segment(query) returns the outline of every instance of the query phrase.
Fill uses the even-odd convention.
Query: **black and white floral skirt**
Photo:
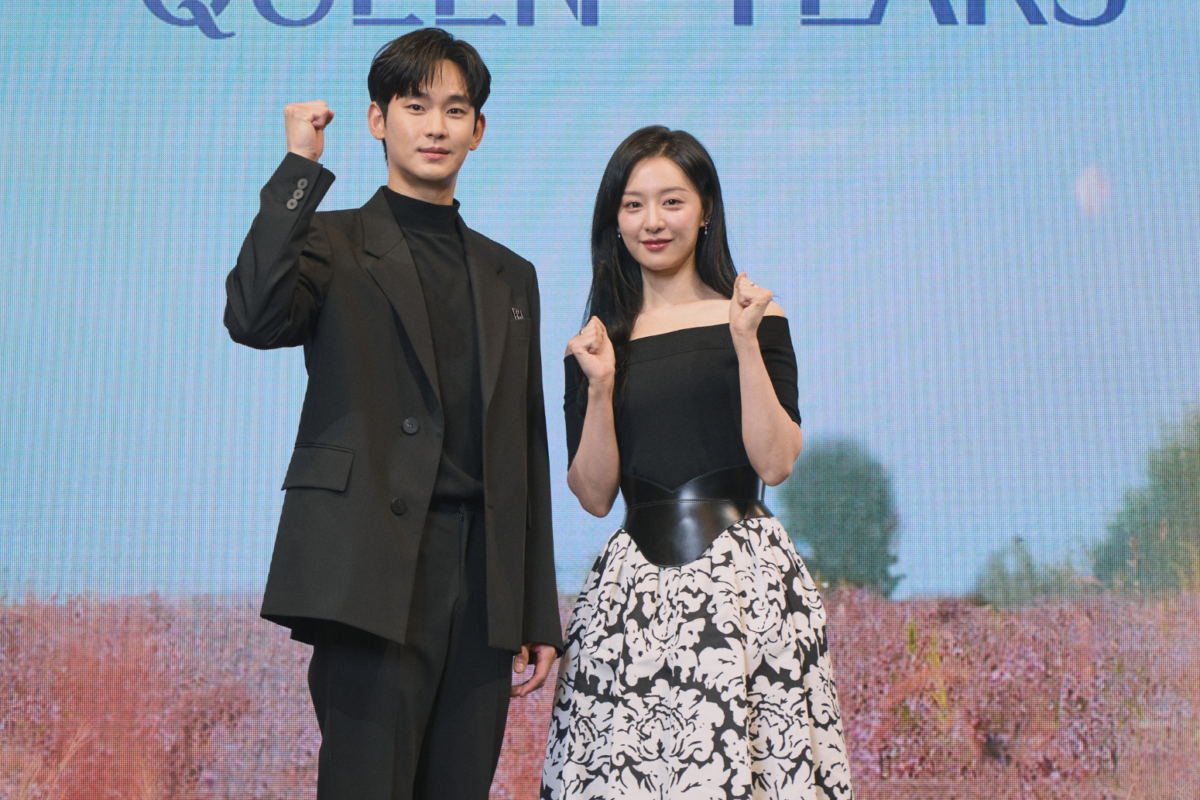
[[[816,587],[783,527],[772,517],[743,520],[723,532],[699,559],[682,567],[658,567],[647,562],[625,530],[615,532],[588,577],[569,624],[548,738],[541,800],[584,800],[622,797],[631,800],[803,800],[831,798],[847,800],[853,796],[838,704],[825,637],[825,611]]]

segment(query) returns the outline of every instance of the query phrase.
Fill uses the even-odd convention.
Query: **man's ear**
[[[384,140],[386,132],[386,120],[384,112],[377,102],[372,101],[368,109],[368,125],[372,135],[378,140]]]
[[[472,151],[478,147],[483,137],[486,126],[486,120],[483,114],[479,113],[477,117],[474,130],[469,149]]]

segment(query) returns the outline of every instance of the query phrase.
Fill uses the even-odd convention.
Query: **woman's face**
[[[656,157],[642,160],[633,168],[623,194],[617,221],[622,240],[632,256],[646,270],[670,272],[694,267],[695,250],[700,229],[706,222],[704,203],[698,191],[680,168],[668,157]]]

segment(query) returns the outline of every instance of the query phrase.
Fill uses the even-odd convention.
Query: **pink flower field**
[[[1098,597],[998,611],[956,600],[887,601],[861,590],[829,593],[831,645],[859,799],[1195,800],[1200,791],[1200,594],[1148,598]],[[309,648],[290,641],[283,630],[258,619],[256,600],[148,597],[19,602],[0,607],[0,800],[150,800],[154,798],[264,800],[313,798],[316,754],[319,741],[304,682]],[[536,798],[552,689],[513,705],[493,798]]]

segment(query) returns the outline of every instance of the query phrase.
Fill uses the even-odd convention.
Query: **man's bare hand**
[[[322,101],[288,104],[284,110],[286,132],[288,151],[314,161],[319,161],[324,149],[324,129],[333,120],[334,112]]]
[[[535,668],[532,677],[520,684],[514,684],[511,688],[511,697],[524,697],[543,686],[547,679],[554,661],[557,657],[557,651],[552,645],[541,643],[531,643],[523,646],[519,654],[514,657],[513,670],[515,674],[522,674],[529,668],[531,653],[535,659]]]

